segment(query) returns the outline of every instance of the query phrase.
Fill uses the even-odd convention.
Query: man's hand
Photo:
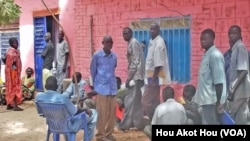
[[[158,85],[158,84],[157,80],[158,82],[157,77],[152,77],[151,82],[148,84],[153,87],[154,87]]]
[[[66,67],[67,69],[66,65],[64,65],[62,71],[65,72],[66,72]]]
[[[224,105],[220,104],[220,102],[216,102],[216,113],[220,114],[223,113],[223,106]]]
[[[130,81],[128,78],[126,81],[125,87],[128,88],[130,88],[130,83],[129,85]]]
[[[86,111],[86,115],[87,114],[91,117],[93,113],[92,112],[90,109],[86,109],[85,113]]]
[[[227,97],[228,101],[232,102],[234,99],[234,94],[232,89],[229,89],[228,95],[228,99]]]
[[[87,92],[87,96],[90,98],[91,98],[99,93],[96,93],[98,92],[92,91],[88,93]]]

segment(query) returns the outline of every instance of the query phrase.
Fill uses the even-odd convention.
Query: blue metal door
[[[170,71],[172,81],[176,81],[180,83],[187,83],[190,79],[190,51],[190,31],[189,27],[185,27],[181,28],[162,28],[160,32],[161,35],[164,39],[166,43],[167,47]],[[149,30],[148,30],[142,29],[144,30],[134,30],[133,33],[134,37],[141,42],[145,41],[146,45],[144,50],[145,58],[146,58],[148,47],[148,43],[150,39],[150,35]]]
[[[43,61],[41,57],[41,54],[45,45],[44,35],[47,31],[46,22],[46,17],[36,17],[38,18],[34,18],[34,49],[35,67],[35,78],[36,90],[41,91],[43,91],[42,74],[42,69]]]
[[[151,38],[148,30],[134,30],[133,33],[134,38],[136,38],[139,42],[143,42],[145,46],[144,49],[144,56],[146,59],[147,53],[148,44],[150,39]]]

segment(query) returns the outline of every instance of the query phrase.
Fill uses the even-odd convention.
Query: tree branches
[[[13,2],[15,1],[13,0],[0,0],[0,25],[6,24],[10,23],[19,18],[21,11],[21,7]]]

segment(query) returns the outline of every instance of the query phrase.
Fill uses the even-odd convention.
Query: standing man
[[[48,77],[53,75],[52,74],[51,69],[52,69],[52,65],[54,58],[55,49],[53,44],[51,40],[51,33],[49,32],[47,32],[44,37],[44,38],[46,42],[46,44],[44,49],[42,53],[41,52],[41,56],[43,60],[43,68],[42,72],[43,88],[45,91],[45,83]]]
[[[228,111],[234,119],[235,120],[235,124],[247,124],[248,120],[249,113],[248,102],[250,95],[249,91],[250,91],[249,69],[249,63],[248,52],[245,45],[242,41],[241,29],[238,25],[235,25],[231,26],[228,32],[229,44],[230,44],[231,56],[229,70],[229,87],[228,89],[229,111]]]
[[[61,30],[60,29],[58,36],[59,43],[58,41],[56,49],[57,52],[56,61],[56,71],[57,71],[56,75],[58,83],[58,87],[57,91],[60,93],[64,92],[63,91],[63,80],[68,77],[68,73],[69,61],[68,63],[69,49],[68,44],[64,39],[64,32]]]
[[[107,35],[103,37],[102,45],[103,43],[103,49],[99,51],[98,51],[93,55],[90,66],[91,76],[93,80],[94,88],[94,89],[98,94],[97,93],[96,104],[96,109],[98,113],[97,126],[97,133],[96,135],[97,141],[114,141],[116,140],[114,136],[112,134],[114,129],[115,121],[115,113],[116,99],[115,97],[117,93],[117,86],[115,74],[115,69],[117,65],[117,57],[111,50],[113,45],[113,41],[111,36]]]
[[[118,127],[122,130],[129,130],[129,128],[135,127],[139,129],[144,129],[143,122],[142,124],[143,115],[143,111],[141,103],[141,96],[142,98],[141,88],[144,84],[144,79],[145,73],[144,69],[145,65],[143,49],[141,45],[136,39],[132,37],[133,35],[131,28],[127,27],[123,29],[123,36],[124,40],[128,42],[127,52],[128,68],[128,76],[126,82],[126,88],[128,88],[127,94],[125,98],[125,110],[124,114],[123,119]],[[130,87],[129,83],[131,80],[135,81],[135,85]]]
[[[142,103],[144,111],[144,118],[149,120],[152,119],[155,109],[160,103],[160,86],[163,85],[170,84],[171,82],[170,72],[169,70],[168,57],[167,50],[164,39],[160,36],[160,28],[159,24],[155,23],[151,25],[150,30],[151,40],[150,38],[148,49],[148,53],[146,59],[146,65],[145,86],[144,93],[142,97]]]
[[[203,55],[199,70],[198,83],[197,89],[196,93],[194,97],[194,102],[200,105],[201,107],[201,112],[202,124],[206,125],[215,124],[219,124],[218,116],[218,112],[221,112],[222,105],[224,104],[226,95],[226,81],[224,67],[225,63],[223,54],[216,48],[214,44],[215,34],[213,30],[211,29],[206,29],[202,31],[200,39],[202,49],[205,49],[205,54]]]

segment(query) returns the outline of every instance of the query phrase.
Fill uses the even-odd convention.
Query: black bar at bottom
[[[216,139],[213,141],[220,141],[236,139],[237,141],[241,141],[250,140],[250,125],[152,125],[152,141],[157,141],[167,139],[176,139],[185,137],[185,139]]]

